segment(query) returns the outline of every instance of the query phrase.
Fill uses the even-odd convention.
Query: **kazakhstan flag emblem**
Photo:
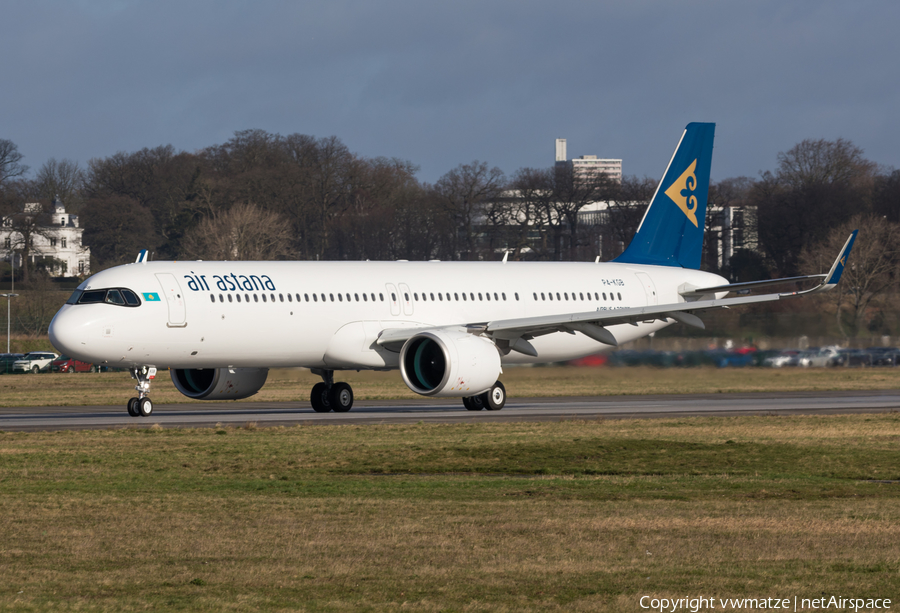
[[[160,299],[158,293],[144,293],[142,294],[145,300],[149,302],[160,301]]]

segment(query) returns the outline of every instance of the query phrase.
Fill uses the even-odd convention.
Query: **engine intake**
[[[495,345],[490,340],[461,331],[436,330],[421,333],[407,340],[400,352],[400,368],[403,381],[413,391],[424,396],[447,397],[465,397],[477,395],[489,389],[497,380],[501,372],[500,357]]]
[[[215,368],[211,369],[170,369],[172,380],[177,390],[188,398],[210,400],[232,400],[246,398],[255,394],[262,388],[267,379],[268,369],[264,368]]]

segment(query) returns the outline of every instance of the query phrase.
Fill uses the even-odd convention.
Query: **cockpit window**
[[[121,288],[116,288],[112,289],[82,290],[76,290],[68,300],[66,304],[88,304],[105,303],[120,306],[136,307],[140,306],[141,302],[137,295],[132,290]]]
[[[140,301],[135,293],[127,289],[123,289],[121,291],[123,298],[124,296],[125,301],[128,306],[140,306]]]
[[[83,292],[78,302],[80,304],[84,304],[99,303],[104,302],[106,295],[106,290],[92,290]]]

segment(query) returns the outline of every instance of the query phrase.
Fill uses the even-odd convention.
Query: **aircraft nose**
[[[65,305],[54,317],[50,324],[48,332],[50,340],[53,346],[64,354],[76,358],[85,354],[87,337],[84,328],[85,323],[80,321],[77,313],[73,313],[71,305]]]

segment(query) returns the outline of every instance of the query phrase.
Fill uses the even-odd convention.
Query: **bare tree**
[[[758,209],[759,243],[780,276],[792,276],[797,273],[800,254],[803,249],[824,240],[831,230],[856,215],[871,211],[873,179],[876,168],[874,164],[864,158],[862,150],[842,138],[835,141],[817,140],[804,140],[790,150],[778,155],[779,165],[775,173],[765,172],[750,191],[749,199]]]
[[[71,213],[79,213],[81,208],[83,192],[86,175],[76,162],[65,159],[58,161],[52,157],[39,169],[35,178],[35,190],[41,199],[51,201],[58,199],[67,206],[67,210]]]
[[[195,228],[187,234],[182,244],[183,253],[182,257],[210,260],[273,260],[288,256],[291,237],[286,220],[280,214],[264,211],[254,204],[238,203],[228,210],[205,219]]]
[[[21,161],[25,156],[18,151],[17,145],[11,141],[6,139],[0,139],[0,187],[3,187],[9,180],[17,178],[25,174],[28,170],[28,166],[20,164]]]
[[[844,270],[841,282],[823,298],[834,305],[838,328],[844,336],[857,336],[868,310],[874,302],[896,286],[898,277],[900,257],[900,225],[875,216],[857,216],[832,231],[824,241],[804,251],[801,258],[802,268],[812,274],[826,272],[847,238],[854,229],[859,229],[859,234]]]
[[[433,191],[445,212],[452,218],[462,237],[456,250],[460,259],[469,260],[476,258],[476,225],[483,214],[485,206],[499,198],[505,186],[505,178],[503,172],[497,167],[489,168],[487,163],[476,161],[469,164],[461,164],[441,177],[433,187]]]

